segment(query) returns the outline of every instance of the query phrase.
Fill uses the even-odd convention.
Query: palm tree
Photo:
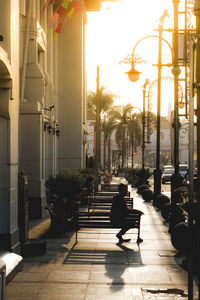
[[[113,94],[104,87],[102,85],[99,90],[99,96],[100,116],[111,108],[114,102],[113,98],[117,96]],[[96,100],[97,96],[96,92],[90,91],[88,93],[87,99],[87,103],[88,109],[92,111],[95,115],[96,113]]]
[[[104,170],[106,166],[106,144],[107,146],[107,163],[108,171],[111,171],[111,137],[113,130],[117,127],[119,122],[120,122],[121,116],[119,109],[120,108],[114,107],[112,107],[107,113],[103,124],[104,132]]]
[[[140,144],[141,146],[142,140],[142,136],[141,119],[142,118],[141,114],[132,114],[128,122],[128,135],[131,142],[131,156],[132,158],[131,163],[132,169],[134,166],[134,151]]]
[[[103,125],[101,119],[103,115],[105,115],[108,110],[111,109],[112,106],[114,102],[113,98],[118,96],[113,94],[104,87],[102,85],[99,90],[99,102],[100,120],[100,128],[103,128]],[[89,91],[87,99],[87,105],[89,110],[91,110],[96,116],[96,107],[97,93],[92,91]],[[101,138],[101,133],[100,136]],[[101,141],[100,144],[101,146]]]
[[[116,131],[116,142],[118,145],[120,149],[121,146],[122,152],[121,150],[122,156],[122,163],[121,167],[124,168],[125,164],[125,157],[128,150],[128,146],[125,139],[126,133],[129,138],[130,138],[131,142],[132,162],[132,167],[133,165],[134,145],[136,149],[140,144],[141,146],[142,138],[142,134],[141,123],[142,113],[136,114],[137,113],[132,114],[131,109],[133,109],[132,104],[127,105],[123,107],[123,112],[121,117],[122,121],[119,125]]]

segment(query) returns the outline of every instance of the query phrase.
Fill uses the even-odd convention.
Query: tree
[[[132,169],[134,166],[134,153],[136,148],[141,145],[142,141],[142,135],[141,120],[142,116],[141,113],[139,114],[133,114],[131,115],[129,120],[128,121],[128,136],[130,141],[131,141],[130,145],[131,149],[132,165]]]
[[[111,171],[111,135],[113,131],[118,125],[118,124],[121,119],[121,114],[118,107],[112,107],[107,113],[104,119],[103,125],[104,133],[104,167],[105,169],[106,161],[106,144],[107,146],[107,161],[108,171]]]
[[[128,144],[126,140],[126,136],[127,134],[127,139],[128,141],[128,137],[131,141],[132,162],[133,165],[133,157],[134,149],[141,145],[142,139],[142,134],[141,123],[142,113],[136,114],[137,113],[132,114],[132,111],[134,107],[130,104],[125,105],[127,106],[123,106],[121,118],[122,122],[118,125],[116,132],[115,138],[119,148],[121,148],[122,160],[122,169],[125,165],[125,157],[128,150]]]
[[[113,98],[118,96],[113,94],[104,87],[102,86],[99,90],[99,103],[100,121],[100,130],[103,126],[101,119],[104,114],[111,109],[112,106],[114,102]],[[96,107],[97,93],[92,91],[89,91],[87,99],[87,105],[89,110],[91,110],[96,116]],[[105,141],[105,136],[104,138]],[[105,131],[104,134],[105,135]],[[100,135],[101,137],[101,134]],[[100,143],[101,145],[101,142]]]
[[[111,108],[114,102],[113,98],[116,97],[116,96],[109,91],[104,87],[102,86],[99,90],[99,99],[100,113],[101,115],[107,111]],[[87,103],[88,109],[91,110],[96,116],[96,100],[97,96],[96,92],[90,91],[88,92]]]

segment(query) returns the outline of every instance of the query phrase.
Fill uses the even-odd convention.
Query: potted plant
[[[95,175],[95,171],[96,170],[87,168],[83,168],[79,170],[80,175],[83,177],[85,182],[81,190],[80,194],[77,195],[77,197],[80,202],[80,204],[84,204],[83,205],[87,204],[88,196],[94,193],[95,184],[95,180],[96,176]]]
[[[136,175],[138,178],[137,186],[139,186],[143,184],[145,184],[149,185],[148,179],[151,175],[149,169],[136,169]]]
[[[76,224],[77,200],[76,196],[80,193],[82,188],[86,182],[86,178],[78,171],[67,169],[61,169],[55,176],[51,175],[47,178],[46,185],[50,195],[51,195],[48,205],[50,207],[51,205],[51,210],[49,209],[51,216],[54,220],[54,228],[56,225],[56,231],[65,231],[68,227],[70,228]]]

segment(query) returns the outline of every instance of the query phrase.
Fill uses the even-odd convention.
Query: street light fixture
[[[172,53],[173,55],[173,51],[171,46],[168,41],[163,38],[162,36],[164,19],[168,16],[167,10],[165,10],[160,18],[159,27],[159,34],[158,36],[154,35],[150,35],[143,38],[138,41],[134,47],[132,53],[132,59],[131,63],[132,69],[128,72],[125,73],[128,74],[130,80],[134,82],[138,80],[139,78],[139,72],[135,70],[134,65],[135,61],[134,57],[135,50],[139,43],[148,38],[150,38],[155,37],[159,39],[158,60],[158,80],[157,101],[157,127],[156,148],[156,169],[154,172],[154,194],[157,195],[161,193],[161,177],[162,173],[160,169],[160,115],[161,93],[161,77],[162,61],[161,57],[162,53],[162,41],[165,41],[168,45],[169,46]]]
[[[132,62],[131,68],[132,69],[127,72],[124,74],[128,74],[128,77],[131,82],[135,82],[139,80],[139,75],[140,77],[141,72],[137,71],[134,66],[134,63]]]

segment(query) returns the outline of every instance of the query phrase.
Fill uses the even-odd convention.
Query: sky
[[[158,38],[149,38],[144,40],[139,43],[134,52],[144,59],[146,63],[137,64],[136,69],[142,73],[139,80],[134,83],[129,81],[126,72],[130,70],[130,65],[125,64],[120,62],[123,58],[132,53],[133,48],[138,41],[144,37],[150,35],[158,35],[157,29],[158,27],[158,20],[166,8],[170,16],[164,20],[164,28],[173,28],[173,5],[172,0],[142,0],[138,1],[134,0],[124,0],[115,3],[107,2],[102,2],[102,8],[100,12],[87,12],[86,39],[86,59],[87,81],[87,89],[96,91],[96,70],[98,65],[100,68],[100,86],[103,86],[116,95],[114,105],[125,105],[129,103],[142,109],[142,100],[143,96],[142,87],[147,78],[152,82],[157,80],[157,67],[151,64],[157,64],[158,56]],[[173,107],[173,80],[162,80],[161,105],[161,115],[168,115],[169,101]],[[168,45],[163,42],[162,57],[162,63],[172,63],[172,58],[171,51]],[[157,92],[156,84],[152,84],[151,103],[152,111],[156,114]],[[163,66],[162,71],[162,77],[172,77],[171,69]],[[165,32],[162,34],[171,44],[171,33]]]

